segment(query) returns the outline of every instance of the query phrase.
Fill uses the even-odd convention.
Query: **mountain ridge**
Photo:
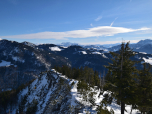
[[[0,51],[2,52],[0,55],[0,72],[1,72],[0,76],[1,86],[0,91],[5,90],[12,88],[16,88],[23,83],[25,83],[33,79],[37,78],[37,76],[41,71],[45,71],[56,66],[60,66],[67,65],[71,67],[75,67],[78,68],[87,66],[101,73],[106,72],[104,65],[108,65],[108,63],[111,63],[111,57],[110,53],[103,50],[100,50],[92,48],[85,48],[78,45],[75,45],[67,47],[60,46],[53,44],[49,44],[31,45],[27,45],[27,42],[19,43],[14,41],[2,40],[0,42]],[[135,51],[136,55],[131,59],[138,61],[144,61],[137,65],[140,70],[141,68],[141,63],[146,62],[152,64],[151,59],[152,55],[139,52]],[[144,45],[145,47],[142,52],[144,52],[144,49],[147,48],[146,46],[151,49],[151,44],[147,45]],[[10,84],[7,84],[7,79]]]

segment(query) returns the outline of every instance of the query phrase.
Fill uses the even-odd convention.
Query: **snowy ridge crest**
[[[56,114],[63,114],[64,111],[68,112],[71,105],[71,100],[72,96],[70,90],[71,92],[71,86],[70,88],[69,83],[73,83],[71,81],[64,76],[54,70],[49,71],[45,72],[44,72],[39,75],[38,79],[37,79],[27,87],[20,92],[19,97],[19,99],[18,103],[20,105],[16,107],[13,111],[14,114],[19,110],[19,107],[25,99],[26,103],[24,103],[24,110],[22,111],[26,112],[33,102],[35,101],[39,104],[37,104],[37,109],[36,114],[49,114],[47,113]]]
[[[35,103],[37,104],[36,114],[85,114],[88,112],[92,114],[97,114],[96,110],[103,98],[103,96],[98,97],[100,93],[100,90],[95,87],[86,92],[86,98],[90,92],[94,92],[96,93],[93,97],[95,100],[95,104],[97,105],[92,107],[90,103],[89,102],[84,100],[84,96],[78,92],[77,87],[77,85],[79,81],[73,79],[69,79],[64,75],[55,71],[53,68],[52,70],[41,73],[37,79],[32,82],[29,86],[22,90],[19,94],[18,106],[14,108],[12,114],[16,114],[21,107],[22,105],[23,111],[24,112],[25,112],[30,109],[28,108],[34,105],[32,104]],[[120,114],[120,106],[114,102],[109,106],[107,107],[109,111],[112,108],[114,110],[115,114]],[[126,106],[127,113],[124,114],[126,114],[130,113],[131,107],[132,106]],[[134,114],[138,111],[133,110],[132,114]]]

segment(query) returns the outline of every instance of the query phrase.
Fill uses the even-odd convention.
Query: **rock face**
[[[76,112],[83,108],[81,107],[79,110],[71,109],[72,102],[73,102],[76,100],[72,98],[72,95],[71,90],[76,83],[76,81],[72,80],[69,79],[53,70],[52,70],[50,71],[49,71],[41,73],[37,79],[27,87],[20,92],[18,96],[19,97],[17,106],[13,108],[12,113],[18,112],[20,113],[22,112],[26,113],[25,112],[30,109],[34,102],[37,102],[37,109],[35,110],[36,114],[69,114],[74,111],[75,112]],[[73,85],[70,84],[73,82]],[[19,109],[23,109],[21,110],[19,111]],[[81,103],[76,103],[79,104]]]
[[[69,111],[70,106],[71,104],[70,100],[72,97],[70,91],[71,88],[68,83],[69,83],[68,80],[62,80],[63,82],[56,83],[56,88],[52,93],[50,96],[48,103],[48,104],[45,109],[44,112],[44,114],[62,114]]]

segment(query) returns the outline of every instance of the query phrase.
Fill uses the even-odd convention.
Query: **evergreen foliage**
[[[38,106],[37,108],[38,102],[38,101],[34,99],[33,100],[32,102],[27,109],[26,114],[35,114],[37,110]]]
[[[138,88],[139,88],[137,92],[138,96],[138,100],[137,105],[138,105],[138,109],[144,114],[145,112],[150,113],[151,110],[152,112],[152,73],[150,72],[151,68],[152,67],[148,64],[144,63],[143,65],[143,69],[139,71],[138,84]]]
[[[34,80],[31,80],[31,81],[25,84],[23,84],[20,86],[15,90],[16,89],[9,91],[5,91],[0,93],[0,112],[2,112],[6,113],[6,111],[8,108],[9,106],[11,111],[12,111],[12,107],[16,105],[17,105],[18,97],[18,93],[23,89],[32,83]],[[23,111],[21,111],[23,108],[23,101],[25,105],[26,100],[25,102],[23,98],[22,105],[19,106],[20,110],[19,112],[21,113]]]
[[[53,68],[59,72],[61,72],[64,76],[65,74],[68,78],[75,79],[83,82],[80,83],[88,83],[90,87],[91,86],[98,86],[98,87],[100,86],[100,82],[99,75],[97,71],[93,71],[93,69],[88,67],[80,68],[72,68],[64,65],[61,67],[56,66]]]
[[[127,44],[123,43],[121,44],[121,48],[119,51],[119,53],[110,52],[113,58],[112,57],[112,62],[114,63],[109,63],[109,66],[105,66],[108,70],[108,72],[106,76],[106,83],[104,87],[104,91],[107,91],[107,94],[103,95],[105,96],[105,100],[104,98],[103,102],[110,103],[112,102],[112,98],[116,99],[119,105],[120,103],[121,107],[121,114],[124,114],[125,108],[125,104],[126,104],[130,105],[135,103],[137,99],[137,96],[135,92],[136,92],[137,86],[136,77],[137,79],[137,69],[135,68],[135,64],[136,62],[131,60],[130,57],[134,56],[134,55],[133,51],[129,48],[129,41]],[[110,97],[108,91],[108,89],[110,92]]]
[[[105,108],[102,103],[100,106],[99,105],[96,111],[97,111],[97,114],[114,114],[114,112],[111,108],[110,112],[105,105]]]
[[[88,67],[80,68],[72,68],[67,66],[63,66],[61,67],[55,67],[55,69],[59,72],[60,72],[64,75],[65,75],[69,78],[70,78],[74,79],[79,80],[79,81],[77,85],[78,92],[79,92],[83,100],[82,99],[82,103],[85,105],[88,105],[92,107],[95,106],[96,106],[94,95],[97,94],[93,91],[91,91],[91,87],[97,86],[95,87],[100,88],[100,82],[99,75],[97,71],[93,71],[93,69]],[[62,81],[63,80],[59,80],[60,84]]]

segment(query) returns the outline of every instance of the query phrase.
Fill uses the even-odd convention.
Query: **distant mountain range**
[[[57,44],[61,46],[68,47],[74,45],[80,45],[77,43],[65,42],[64,42],[60,44]]]
[[[114,46],[119,45],[121,43],[111,44],[107,44],[99,45],[101,44],[91,45],[81,45],[77,43],[66,42],[62,42],[64,43],[58,44],[56,45],[62,46],[69,47],[67,46],[78,45],[84,47],[90,47],[88,46],[92,47],[90,46],[98,47],[106,48],[110,48]],[[101,48],[99,48],[99,49],[100,49]]]
[[[131,49],[133,49],[135,51],[140,52],[144,52],[150,54],[152,54],[152,40],[148,39],[144,40],[142,40],[137,43],[133,44],[131,44],[129,45]],[[116,51],[120,49],[120,45],[116,45],[118,46],[114,46],[110,48],[107,49],[110,51]]]
[[[77,45],[85,48],[94,49],[108,51],[118,51],[120,48],[120,43],[113,44],[109,44],[99,45],[101,44],[93,45],[80,45],[76,43],[72,43],[68,42],[66,43],[61,43],[60,46],[64,46],[66,47],[74,45]],[[132,44],[129,45],[131,49],[133,49],[135,51],[140,52],[144,52],[150,54],[152,53],[152,49],[151,51],[152,45],[152,40],[148,39],[144,40],[142,40],[136,43]]]
[[[6,90],[12,88],[16,88],[23,83],[25,83],[33,79],[37,78],[37,75],[41,72],[48,70],[54,67],[54,66],[58,66],[67,65],[71,67],[75,67],[79,68],[82,67],[87,66],[94,69],[95,70],[102,73],[105,71],[106,72],[104,65],[109,65],[107,64],[111,62],[111,56],[109,52],[110,51],[117,51],[120,47],[120,45],[109,48],[105,48],[102,46],[90,45],[88,46],[72,45],[68,47],[65,47],[65,45],[59,46],[60,45],[50,44],[44,44],[36,45],[29,42],[25,42],[19,43],[14,41],[2,40],[0,42],[0,83],[0,91]],[[132,59],[150,63],[152,64],[152,53],[151,49],[152,45],[151,40],[145,40],[141,41],[136,44],[130,44],[131,49],[133,47],[136,54]],[[137,65],[139,69],[141,68],[141,64]]]

